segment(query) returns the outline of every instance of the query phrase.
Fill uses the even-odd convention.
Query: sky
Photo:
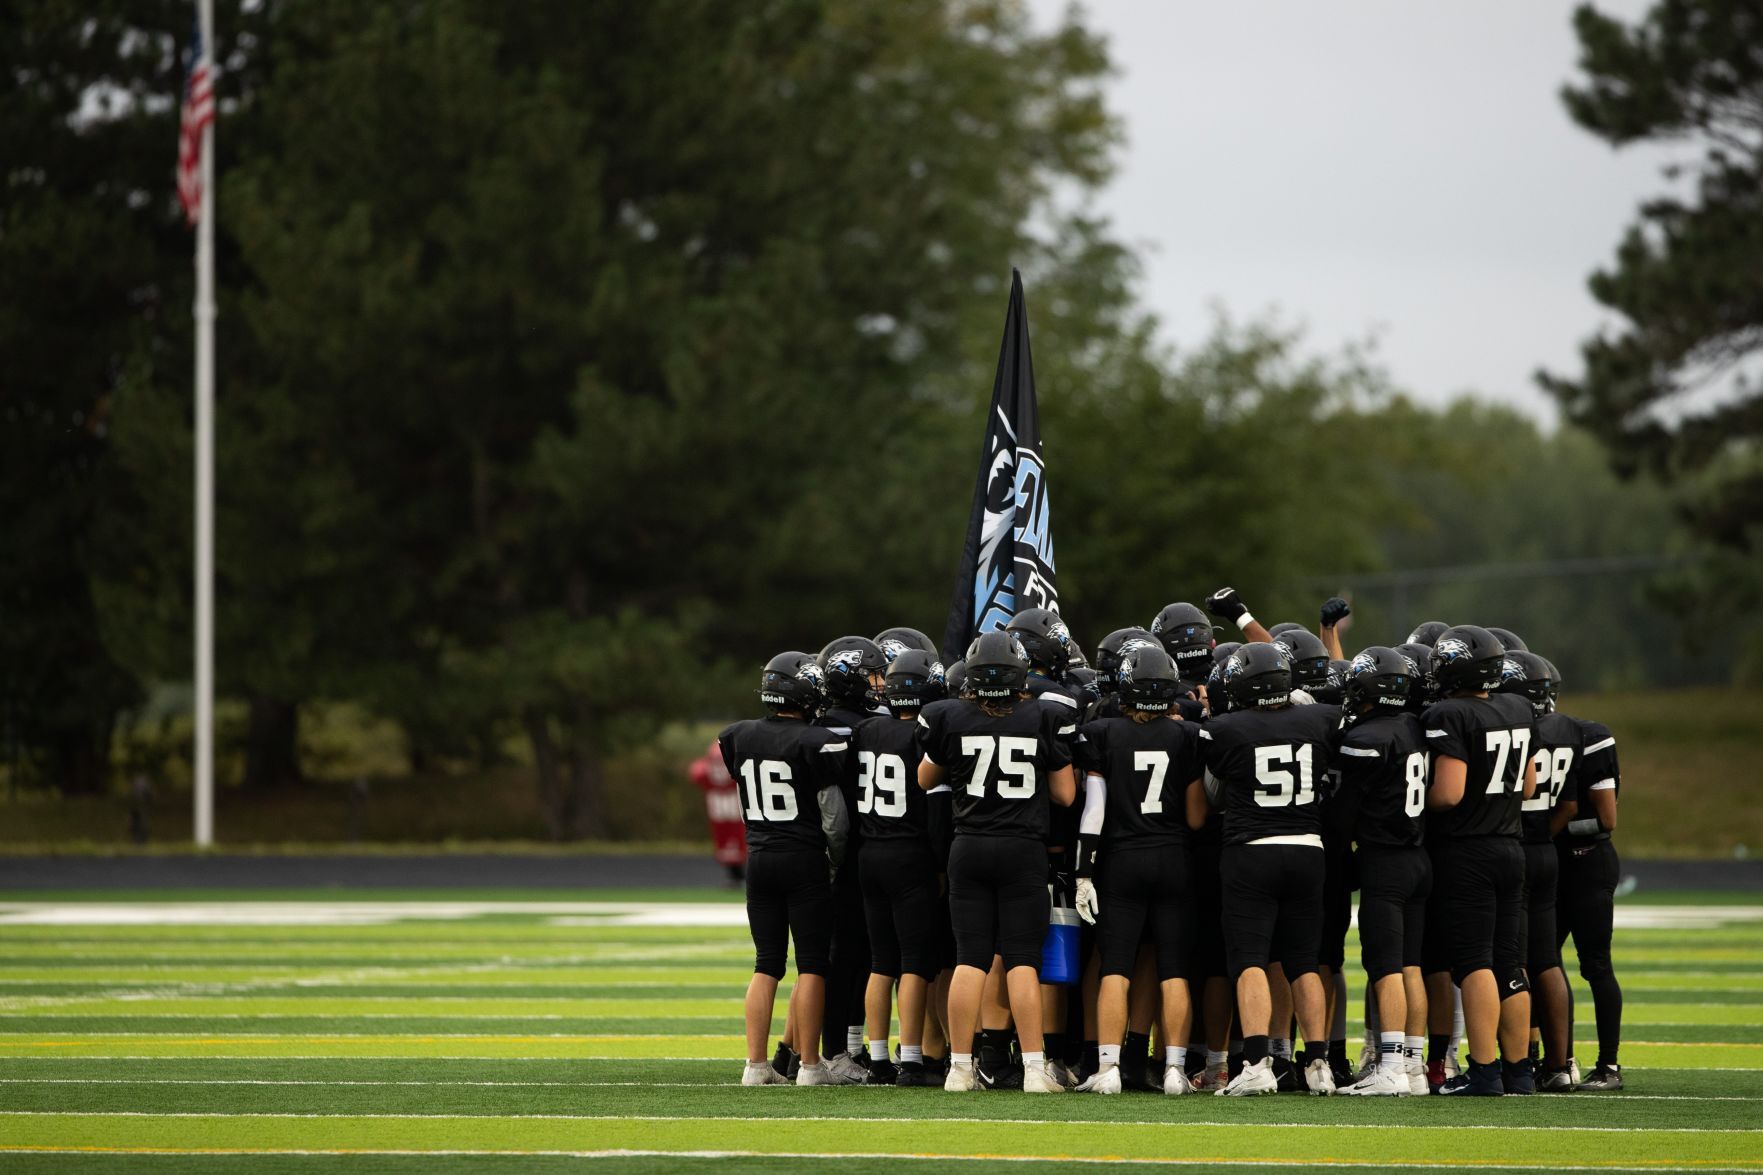
[[[1398,386],[1433,404],[1469,390],[1555,420],[1553,404],[1531,378],[1536,368],[1578,372],[1578,340],[1615,320],[1586,293],[1585,278],[1608,260],[1640,202],[1668,189],[1659,171],[1670,153],[1652,145],[1617,152],[1571,123],[1557,95],[1578,60],[1567,0],[1086,0],[1085,24],[1106,36],[1117,72],[1106,94],[1127,135],[1116,176],[1094,203],[1142,259],[1142,298],[1177,347],[1205,338],[1220,307],[1238,320],[1269,315],[1304,330],[1309,347],[1327,352],[1374,339],[1376,357]],[[1647,0],[1597,0],[1601,11],[1632,20],[1647,10]],[[1029,0],[1037,23],[1050,27],[1065,10],[1064,0]]]

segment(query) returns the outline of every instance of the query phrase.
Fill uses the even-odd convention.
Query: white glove
[[[1095,926],[1099,912],[1099,904],[1097,892],[1093,880],[1087,877],[1077,878],[1076,884],[1075,907],[1081,919],[1088,924]]]

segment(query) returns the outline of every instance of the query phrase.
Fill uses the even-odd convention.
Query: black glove
[[[1205,604],[1208,611],[1212,614],[1233,623],[1248,611],[1245,605],[1240,601],[1234,588],[1226,587],[1216,591],[1206,599]]]
[[[1333,627],[1352,613],[1347,601],[1340,597],[1332,597],[1321,605],[1320,619],[1323,627]]]

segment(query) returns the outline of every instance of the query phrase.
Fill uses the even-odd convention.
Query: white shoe
[[[1410,1092],[1410,1079],[1405,1070],[1399,1073],[1380,1066],[1370,1074],[1347,1086],[1336,1090],[1340,1094],[1352,1096],[1408,1096]]]
[[[1220,1096],[1251,1096],[1263,1094],[1275,1094],[1278,1090],[1278,1082],[1272,1071],[1270,1058],[1265,1058],[1253,1064],[1246,1064],[1235,1079],[1215,1092]]]
[[[1219,1065],[1208,1067],[1193,1083],[1194,1091],[1207,1091],[1216,1092],[1223,1089],[1228,1083],[1228,1065]]]
[[[847,1084],[837,1079],[830,1071],[826,1062],[823,1060],[811,1065],[805,1063],[800,1066],[796,1079],[796,1085],[801,1086]]]
[[[1576,1088],[1582,1081],[1582,1074],[1576,1058],[1570,1058],[1568,1069],[1572,1085]]]
[[[970,1092],[979,1088],[973,1062],[964,1063],[951,1061],[948,1070],[943,1088],[949,1092]]]
[[[1109,1095],[1122,1093],[1122,1085],[1118,1064],[1109,1063],[1101,1066],[1096,1073],[1092,1075],[1077,1087],[1077,1092],[1093,1093]]]
[[[841,1053],[824,1060],[825,1067],[833,1079],[830,1083],[841,1085],[864,1084],[868,1072],[847,1053]]]
[[[790,1084],[788,1079],[774,1070],[768,1061],[748,1062],[745,1066],[741,1082],[742,1086],[785,1085]]]
[[[1166,1067],[1162,1084],[1163,1094],[1171,1096],[1179,1096],[1195,1092],[1195,1088],[1182,1067],[1173,1065]]]
[[[1421,1057],[1407,1057],[1406,1062],[1406,1075],[1412,1096],[1430,1096],[1431,1088],[1427,1076],[1426,1062]]]
[[[1076,1079],[1068,1067],[1062,1061],[1046,1061],[1046,1067],[1049,1075],[1060,1084],[1063,1089],[1068,1092],[1075,1090],[1077,1083]]]
[[[1023,1084],[1023,1093],[1052,1093],[1061,1094],[1067,1091],[1065,1086],[1050,1072],[1050,1066],[1044,1061],[1039,1064],[1030,1064],[1025,1066]]]
[[[1326,1057],[1317,1057],[1308,1064],[1305,1071],[1305,1077],[1309,1092],[1313,1095],[1332,1095],[1336,1088],[1331,1068]]]

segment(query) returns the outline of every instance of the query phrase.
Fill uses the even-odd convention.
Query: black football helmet
[[[1433,651],[1431,646],[1423,643],[1405,643],[1395,647],[1395,651],[1403,655],[1410,661],[1415,680],[1410,693],[1409,710],[1417,714],[1438,700],[1437,684],[1432,675]]]
[[[1522,649],[1508,651],[1502,664],[1500,692],[1518,693],[1527,699],[1538,716],[1549,712],[1555,688],[1549,663],[1539,655]]]
[[[762,703],[769,712],[795,711],[813,717],[822,701],[822,675],[815,657],[805,652],[789,651],[774,656],[764,667],[758,692]]]
[[[945,667],[945,688],[949,697],[961,697],[966,696],[965,682],[965,660],[957,660]]]
[[[872,702],[876,691],[870,676],[880,677],[886,670],[887,660],[879,647],[867,638],[853,635],[836,638],[819,653],[818,662],[823,678],[823,693],[832,704],[860,707]]]
[[[1102,695],[1099,686],[1099,674],[1093,669],[1087,666],[1079,667],[1074,666],[1067,671],[1065,685],[1078,693],[1080,705],[1085,708],[1099,701]]]
[[[1150,630],[1174,662],[1181,679],[1193,682],[1203,681],[1209,669],[1214,643],[1214,634],[1210,621],[1200,608],[1184,602],[1175,602],[1164,607],[1153,620]]]
[[[1067,668],[1068,672],[1075,669],[1091,669],[1092,667],[1088,658],[1084,651],[1073,637],[1069,646],[1069,656]]]
[[[1275,644],[1256,642],[1246,644],[1231,655],[1224,665],[1224,683],[1234,709],[1249,710],[1280,707],[1289,704],[1293,681],[1291,662]]]
[[[1026,685],[1030,664],[1028,655],[1016,633],[1008,631],[986,632],[976,639],[965,661],[965,683],[981,699],[1014,698]]]
[[[1313,694],[1316,690],[1328,688],[1329,658],[1327,647],[1317,635],[1300,626],[1279,634],[1273,642],[1276,647],[1284,650],[1291,663],[1293,682],[1295,686]]]
[[[916,648],[899,650],[890,662],[885,674],[884,697],[889,708],[894,710],[917,709],[946,696],[946,677],[944,668],[935,654]]]
[[[1446,696],[1460,692],[1472,693],[1497,689],[1501,681],[1505,650],[1501,642],[1483,627],[1472,625],[1458,625],[1447,630],[1434,642],[1433,675],[1442,694]]]
[[[874,638],[874,642],[882,651],[889,664],[899,652],[909,648],[916,649],[932,654],[934,659],[938,654],[939,649],[929,636],[919,630],[901,625],[883,630]]]
[[[1528,647],[1524,641],[1509,629],[1489,626],[1487,631],[1500,641],[1508,654],[1528,651]]]
[[[1235,651],[1241,647],[1243,642],[1231,641],[1217,644],[1212,651],[1213,659],[1216,664],[1222,664]]]
[[[1409,709],[1418,684],[1415,665],[1412,659],[1398,650],[1382,646],[1371,646],[1360,652],[1349,664],[1343,691],[1343,706],[1351,713],[1374,710],[1396,713]]]
[[[1217,660],[1209,673],[1206,682],[1206,707],[1209,715],[1215,716],[1230,712],[1232,708],[1230,696],[1225,684],[1225,671],[1226,659]]]
[[[1442,621],[1429,620],[1421,622],[1408,636],[1406,643],[1417,643],[1431,646],[1451,626]]]
[[[1268,631],[1270,635],[1276,639],[1284,633],[1295,630],[1305,630],[1305,626],[1298,622],[1287,621],[1274,624]]]
[[[1047,608],[1030,608],[1017,613],[1006,626],[1006,631],[1014,634],[1020,642],[1032,667],[1039,669],[1056,678],[1062,676],[1070,662],[1071,638],[1069,630],[1057,613]],[[971,675],[973,668],[970,658],[969,670]]]
[[[1167,713],[1174,705],[1181,692],[1181,672],[1171,656],[1160,645],[1136,645],[1123,656],[1117,674],[1122,709],[1161,713]]]
[[[1115,630],[1107,634],[1098,645],[1094,666],[1098,674],[1098,684],[1104,693],[1112,692],[1115,687],[1115,674],[1125,649],[1135,642],[1155,644],[1157,639],[1147,629],[1128,627]]]

